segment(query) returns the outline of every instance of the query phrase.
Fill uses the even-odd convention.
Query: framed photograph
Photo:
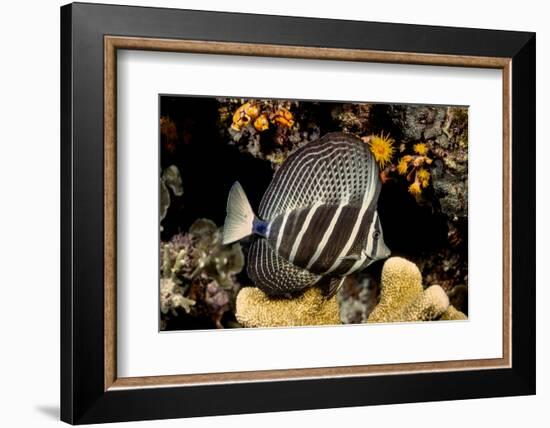
[[[61,243],[61,419],[75,424],[535,394],[535,37],[533,33],[75,3],[61,7]]]

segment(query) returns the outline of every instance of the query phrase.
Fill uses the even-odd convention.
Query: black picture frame
[[[535,394],[535,33],[259,15],[76,3],[61,7],[61,420],[76,424],[356,406]],[[512,214],[512,367],[503,369],[459,371],[239,383],[152,388],[104,390],[104,181],[104,97],[104,35],[320,47],[450,55],[483,56],[512,58],[511,102]],[[225,399],[211,402],[216,395]]]

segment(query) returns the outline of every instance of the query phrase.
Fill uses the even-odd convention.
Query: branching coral
[[[236,279],[236,274],[240,272],[244,265],[244,258],[240,245],[236,244],[229,246],[222,245],[221,232],[212,221],[204,219],[198,219],[191,227],[189,233],[175,235],[169,242],[161,243],[161,273],[160,296],[161,310],[165,324],[171,317],[179,316],[179,308],[191,316],[209,318],[217,327],[222,328],[221,320],[225,312],[231,308],[237,291],[240,287]]]
[[[435,320],[442,316],[449,308],[449,300],[444,290],[439,285],[433,285],[424,290],[422,283],[422,278],[419,270],[415,264],[399,257],[393,257],[386,261],[382,270],[380,302],[370,314],[367,322],[398,322]]]
[[[184,296],[186,289],[176,284],[176,282],[171,278],[161,278],[160,283],[160,306],[162,314],[166,315],[170,314],[177,317],[177,309],[181,308],[188,313],[191,311],[191,307],[197,302]]]
[[[245,287],[238,293],[236,304],[236,318],[244,327],[270,327],[327,325],[340,324],[338,306],[335,296],[327,300],[321,290],[315,287],[308,289],[301,295],[290,299],[284,298],[271,298],[259,289],[252,287]]]

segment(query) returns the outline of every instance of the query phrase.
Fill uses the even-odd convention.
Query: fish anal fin
[[[247,267],[247,273],[256,286],[266,293],[271,296],[292,296],[317,283],[320,277],[317,275],[296,266],[281,257],[275,252],[264,238],[256,238],[249,251]]]

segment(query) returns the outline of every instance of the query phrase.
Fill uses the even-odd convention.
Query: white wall
[[[59,226],[59,6],[63,3],[57,0],[27,1],[3,1],[0,6],[0,192],[2,203],[0,211],[0,404],[0,425],[8,427],[42,427],[58,423],[59,360]],[[550,255],[546,239],[550,238],[548,224],[550,206],[542,183],[550,183],[550,170],[544,163],[550,156],[544,125],[550,113],[544,98],[549,94],[549,68],[550,34],[544,2],[535,0],[488,2],[462,0],[458,2],[425,1],[363,2],[348,0],[324,2],[285,0],[251,2],[219,0],[149,0],[124,2],[128,4],[304,16],[536,31],[538,63],[537,132],[538,148],[537,261],[538,395],[534,397],[507,398],[283,413],[194,419],[185,421],[186,427],[206,427],[214,425],[222,427],[339,426],[397,426],[404,423],[409,427],[443,424],[448,428],[471,426],[489,422],[492,426],[515,427],[531,422],[531,426],[540,426],[549,419],[545,407],[550,401],[550,370],[545,362],[549,357],[549,317],[547,308],[549,273],[542,270]],[[140,423],[140,426],[182,426],[182,420]]]

